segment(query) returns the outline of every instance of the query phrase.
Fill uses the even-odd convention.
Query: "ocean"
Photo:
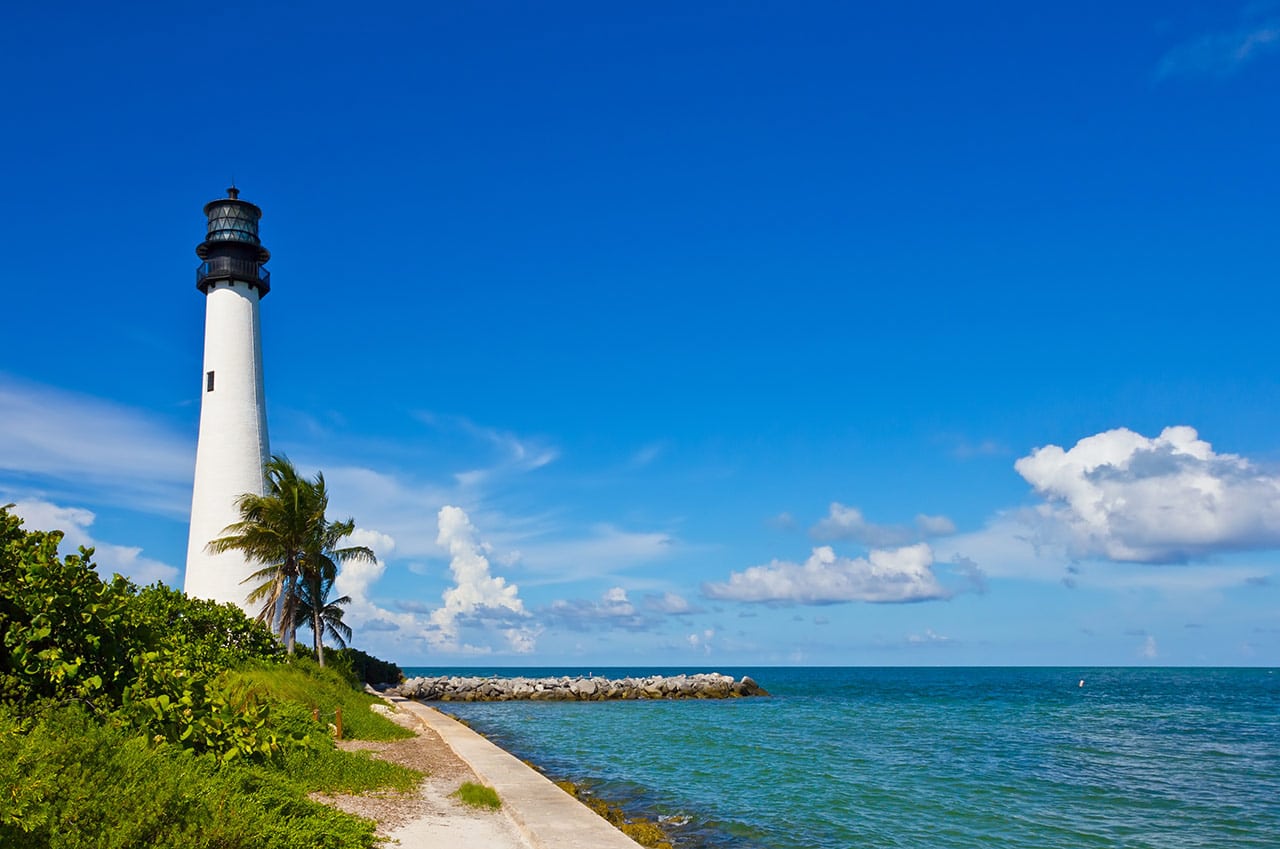
[[[1148,847],[1152,849],[1280,847],[1280,674],[1266,668],[823,668],[593,669],[598,677],[712,671],[751,676],[773,694],[768,698],[716,701],[442,703],[437,705],[555,778],[572,778],[632,813],[663,819],[679,849],[835,849],[839,847],[892,847],[896,849]],[[588,669],[406,669],[406,674],[545,675],[586,674]]]

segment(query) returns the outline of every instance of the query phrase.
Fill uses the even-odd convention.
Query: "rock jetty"
[[[662,699],[720,699],[770,695],[749,676],[740,680],[718,673],[698,673],[688,675],[636,677],[613,679],[598,677],[499,678],[495,677],[414,677],[386,691],[390,694],[423,701],[503,701],[518,700],[585,701]]]

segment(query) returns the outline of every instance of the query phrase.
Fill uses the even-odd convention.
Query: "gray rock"
[[[512,679],[468,677],[414,677],[384,691],[422,701],[592,700],[681,699],[717,699],[770,695],[749,676],[736,681],[730,676],[718,673],[699,673],[693,675],[630,677],[614,680],[595,677],[533,679],[522,677]]]

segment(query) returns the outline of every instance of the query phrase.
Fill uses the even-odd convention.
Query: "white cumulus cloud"
[[[379,559],[369,562],[354,561],[343,564],[335,582],[338,594],[351,596],[346,618],[355,630],[376,635],[385,632],[389,637],[373,637],[379,647],[390,645],[393,650],[418,650],[423,642],[438,652],[472,655],[489,654],[502,645],[516,653],[533,652],[539,630],[528,625],[529,616],[520,600],[517,587],[491,574],[487,544],[480,539],[466,512],[456,506],[446,506],[439,511],[437,544],[448,551],[453,584],[442,593],[443,606],[433,607],[412,598],[396,598],[393,611],[382,606],[374,599],[374,587],[388,571],[384,556],[398,548],[395,537],[369,528],[357,528],[350,542],[372,548]]]
[[[1221,551],[1266,549],[1280,546],[1280,477],[1235,454],[1218,453],[1189,426],[1166,427],[1157,438],[1149,438],[1122,427],[1082,439],[1068,450],[1050,444],[1015,462],[1015,468],[1047,502],[1037,509],[1047,534],[1060,536],[1072,555],[1079,557],[1101,556],[1112,560],[1150,563],[1185,562]]]
[[[351,597],[355,605],[360,606],[369,601],[371,588],[385,573],[385,562],[379,558],[371,561],[352,560],[341,565],[335,580],[335,590],[339,596],[345,595]],[[382,612],[371,610],[374,618]]]
[[[923,542],[895,549],[872,549],[866,557],[852,558],[838,556],[830,546],[817,546],[803,564],[777,560],[730,574],[728,582],[704,584],[703,591],[710,598],[749,602],[817,604],[857,601],[880,603],[911,602],[949,598],[952,594],[939,583],[932,569],[934,559],[931,547]]]
[[[519,620],[528,617],[516,585],[507,583],[503,577],[492,575],[485,547],[478,539],[477,531],[464,511],[456,506],[446,505],[439,510],[437,543],[448,550],[454,585],[443,592],[444,605],[431,612],[430,622],[434,630],[427,632],[428,639],[439,648],[459,648],[460,625],[463,620],[481,619],[506,623],[508,627],[503,630],[511,649],[521,653],[532,652],[536,633],[515,623]]]
[[[396,549],[396,542],[394,538],[387,534],[371,529],[357,527],[349,537],[344,542],[344,546],[365,546],[372,550],[377,560],[384,560]]]

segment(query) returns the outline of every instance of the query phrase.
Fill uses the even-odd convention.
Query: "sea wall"
[[[634,677],[613,679],[591,676],[586,677],[508,678],[486,677],[414,677],[388,690],[389,694],[424,701],[498,701],[521,700],[578,701],[665,699],[720,699],[770,695],[749,676],[740,680],[718,673],[698,673],[689,675]]]

